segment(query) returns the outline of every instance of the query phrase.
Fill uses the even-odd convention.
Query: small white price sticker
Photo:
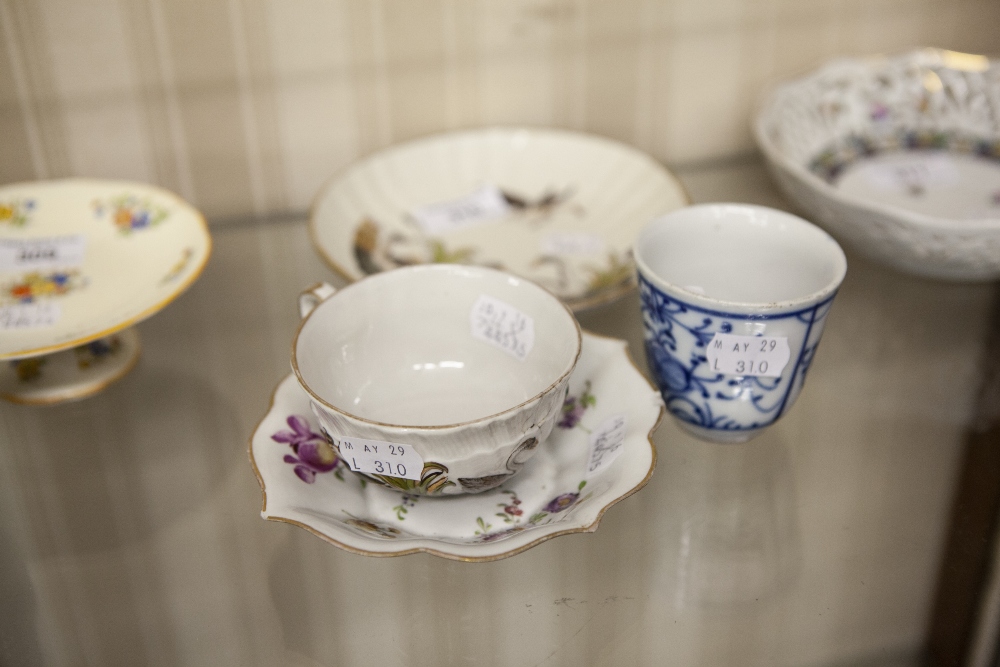
[[[340,453],[340,457],[352,471],[409,479],[420,481],[424,463],[419,453],[410,445],[363,439],[330,436]]]
[[[716,333],[708,345],[706,355],[711,370],[729,375],[778,377],[791,357],[787,337],[746,336],[720,333]]]
[[[471,334],[476,338],[488,342],[521,361],[525,360],[533,348],[534,340],[534,319],[514,307],[496,298],[484,294],[479,296],[470,313]]]
[[[69,236],[25,239],[0,239],[0,273],[55,269],[77,268],[83,264],[86,246],[86,237],[82,235],[73,235]]]
[[[589,439],[590,447],[586,477],[589,478],[607,469],[622,452],[627,428],[625,415],[616,415],[607,419],[592,431]]]
[[[948,156],[941,154],[918,155],[907,155],[905,160],[864,165],[858,167],[871,184],[883,190],[898,191],[919,195],[931,187],[954,185],[961,179],[954,161]]]
[[[541,244],[541,250],[545,255],[592,257],[602,254],[605,250],[606,245],[603,239],[598,235],[586,232],[553,232],[544,237]]]
[[[496,186],[485,185],[466,196],[448,201],[431,204],[412,210],[410,214],[424,232],[430,235],[438,235],[455,230],[488,222],[509,215],[511,208],[501,192]]]
[[[57,304],[45,302],[16,304],[0,307],[0,330],[8,330],[41,328],[53,326],[57,323],[61,315],[61,310]]]

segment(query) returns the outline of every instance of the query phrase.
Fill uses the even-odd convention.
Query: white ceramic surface
[[[368,157],[331,181],[315,200],[311,217],[311,235],[316,248],[329,264],[351,281],[370,273],[412,263],[439,262],[475,263],[500,268],[540,283],[576,310],[616,299],[635,285],[629,249],[636,232],[652,217],[685,205],[689,200],[676,178],[648,155],[623,144],[592,135],[550,129],[492,128],[441,134],[395,146]],[[409,214],[417,208],[466,196],[485,184],[500,188],[510,205],[510,214],[482,224],[453,230],[438,236],[424,234]]]
[[[82,238],[83,250],[81,261],[70,266],[21,270],[12,264],[0,267],[0,307],[4,317],[27,306],[54,307],[58,315],[46,326],[0,328],[0,360],[31,357],[72,348],[109,335],[154,314],[178,296],[198,277],[210,254],[211,242],[205,221],[199,212],[170,192],[140,183],[74,179],[25,183],[0,187],[0,244],[70,237]]]
[[[739,204],[708,204],[685,208],[652,221],[638,237],[635,248],[645,331],[647,360],[669,410],[681,426],[699,437],[720,442],[744,442],[758,434],[789,410],[801,390],[834,296],[846,273],[846,260],[840,246],[825,232],[797,216],[764,207]],[[786,339],[789,355],[779,377],[721,372],[711,366],[708,349],[718,334]]]
[[[650,438],[663,413],[662,400],[629,359],[624,341],[583,334],[583,353],[573,374],[557,427],[523,471],[498,488],[481,494],[434,498],[397,493],[352,475],[342,462],[319,471],[300,453],[311,443],[324,443],[317,420],[309,415],[309,399],[290,375],[276,388],[271,407],[251,438],[249,455],[264,494],[262,517],[295,524],[344,549],[368,555],[400,555],[423,552],[458,560],[493,560],[517,554],[545,540],[568,533],[595,531],[602,514],[612,505],[641,489],[651,476],[656,456]],[[621,452],[611,465],[588,478],[589,434],[610,418],[625,416],[626,430]]]
[[[39,356],[0,362],[0,398],[16,403],[35,405],[46,405],[81,399],[93,395],[126,375],[138,361],[140,354],[139,336],[135,328],[128,328],[110,336],[94,340],[71,349]]]
[[[809,76],[777,88],[767,99],[756,119],[755,137],[783,191],[830,231],[872,257],[909,273],[948,280],[990,280],[1000,277],[1000,67],[984,57],[927,49],[891,58],[847,59],[833,61]]]
[[[410,445],[423,457],[425,476],[419,481],[399,487],[410,492],[451,494],[483,491],[498,485],[518,470],[550,433],[561,408],[570,374],[580,354],[580,329],[571,312],[555,297],[530,281],[488,268],[456,265],[427,265],[398,269],[374,275],[349,286],[322,301],[305,317],[293,343],[292,366],[303,388],[311,395],[315,412],[325,430],[335,438],[348,437]],[[520,332],[523,357],[474,336],[473,312],[484,295],[523,313],[533,328],[533,341]],[[506,335],[506,325],[499,325],[496,333]]]

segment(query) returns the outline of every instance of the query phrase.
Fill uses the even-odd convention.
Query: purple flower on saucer
[[[545,506],[544,511],[550,513],[557,513],[569,508],[576,502],[579,497],[579,492],[571,492],[562,494],[553,499]]]
[[[319,434],[312,431],[307,420],[303,417],[296,415],[290,415],[286,421],[291,430],[281,430],[271,436],[272,440],[289,445],[296,456],[285,454],[284,462],[295,465],[294,470],[295,474],[306,483],[313,483],[317,473],[324,473],[333,470],[339,465],[340,461],[330,444]]]

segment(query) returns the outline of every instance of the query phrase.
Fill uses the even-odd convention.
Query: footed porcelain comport
[[[801,390],[837,290],[846,273],[846,260],[840,246],[825,232],[796,216],[764,207],[735,204],[710,204],[685,208],[652,221],[639,236],[635,247],[645,334],[647,361],[669,411],[686,430],[701,438],[721,442],[741,442],[751,439],[786,413]]]
[[[66,179],[0,186],[0,398],[22,404],[51,404],[88,397],[123,377],[136,365],[140,353],[139,336],[134,326],[171,303],[198,278],[212,251],[207,224],[200,212],[171,192],[143,183],[110,180]]]
[[[580,353],[580,329],[570,310],[551,294],[529,281],[488,268],[451,265],[428,265],[394,270],[366,278],[339,291],[323,286],[304,295],[306,314],[293,345],[292,366],[335,453],[355,470],[391,487],[414,494],[476,493],[494,488],[519,471],[549,435],[563,405],[568,380]]]

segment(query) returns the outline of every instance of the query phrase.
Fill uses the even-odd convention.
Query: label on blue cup
[[[787,337],[748,336],[720,333],[716,333],[707,346],[706,355],[711,370],[727,375],[779,377],[790,358],[790,350]]]

